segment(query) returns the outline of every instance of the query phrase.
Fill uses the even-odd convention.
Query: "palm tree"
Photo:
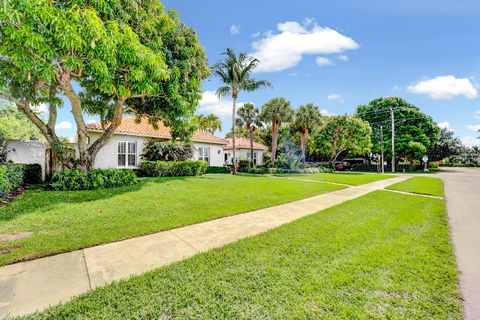
[[[278,133],[283,121],[284,122],[288,122],[292,119],[293,111],[291,107],[290,102],[284,98],[274,98],[265,103],[262,107],[262,111],[260,116],[263,121],[271,123],[272,127],[272,165],[276,158],[278,138]]]
[[[317,127],[321,125],[322,117],[318,107],[312,103],[308,103],[308,104],[304,106],[300,106],[295,112],[293,121],[292,126],[293,131],[300,134],[301,148],[301,160],[304,164],[306,159],[305,154],[308,136],[311,131]]]
[[[245,105],[238,109],[237,113],[238,117],[236,120],[236,125],[239,127],[244,127],[248,131],[250,143],[250,161],[252,166],[254,165],[253,158],[253,133],[255,129],[262,126],[262,122],[260,121],[259,114],[259,109],[254,106],[254,105],[250,103],[246,103]]]
[[[207,132],[211,134],[215,134],[215,131],[220,130],[221,132],[222,128],[222,125],[221,121],[215,114],[211,114],[207,115],[200,114],[195,116],[195,120],[199,129]]]
[[[216,93],[219,98],[222,97],[231,96],[233,101],[232,110],[232,131],[233,135],[232,139],[233,151],[233,164],[236,168],[235,124],[236,106],[238,96],[240,91],[254,91],[260,88],[271,87],[271,83],[266,80],[256,80],[251,77],[253,70],[259,65],[260,61],[257,59],[245,53],[241,53],[237,56],[232,48],[228,48],[223,54],[226,55],[225,60],[217,62],[212,68],[212,71],[214,75],[220,78],[224,85],[217,90]]]
[[[222,131],[222,123],[220,119],[214,114],[209,114],[206,118],[207,120],[209,132],[213,135],[217,130]]]

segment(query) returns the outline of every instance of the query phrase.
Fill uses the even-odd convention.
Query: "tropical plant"
[[[328,155],[330,164],[334,163],[339,155],[344,152],[349,152],[353,154],[365,154],[369,152],[372,146],[371,139],[371,129],[369,123],[355,116],[343,115],[335,116],[326,117],[324,126],[322,128],[314,138],[311,152],[316,153],[324,154]]]
[[[453,156],[458,155],[462,152],[462,143],[460,139],[456,137],[454,132],[446,128],[443,128],[440,133],[440,137],[439,139],[428,152],[428,156],[430,161],[439,161]]]
[[[321,125],[322,117],[319,108],[312,103],[308,103],[307,105],[303,105],[296,109],[293,120],[291,125],[292,131],[299,133],[300,137],[301,153],[301,160],[304,164],[306,159],[305,152],[309,133],[313,130]]]
[[[262,126],[262,122],[260,120],[259,114],[260,114],[259,110],[251,103],[247,103],[240,108],[239,107],[237,114],[238,118],[236,119],[238,127],[244,127],[248,131],[250,146],[250,162],[253,167],[253,155],[254,131],[258,128]]]
[[[222,131],[222,123],[220,119],[214,114],[205,115],[201,114],[196,116],[196,121],[199,129],[207,132],[213,135],[217,130]]]
[[[149,141],[143,150],[142,159],[150,161],[185,161],[191,159],[193,156],[193,148],[191,144],[187,143],[182,143],[167,141]]]
[[[201,80],[209,75],[205,53],[194,31],[183,24],[175,12],[165,12],[163,6],[158,0],[134,1],[91,1],[9,0],[0,5],[0,90],[0,97],[10,101],[35,124],[52,146],[60,145],[54,127],[62,95],[68,99],[77,129],[77,142],[82,171],[92,167],[97,153],[109,140],[120,123],[125,112],[132,113],[138,116],[147,115],[153,127],[161,120],[172,129],[172,138],[187,137],[195,130],[191,120],[201,94]],[[102,135],[89,146],[84,113],[99,115],[104,129]],[[49,104],[49,117],[46,122],[35,114],[33,106],[41,103]]]
[[[233,163],[236,164],[235,126],[236,106],[237,101],[240,91],[254,91],[262,88],[271,87],[271,83],[266,80],[255,80],[252,76],[253,70],[259,65],[260,61],[257,59],[245,53],[241,53],[237,56],[232,48],[228,48],[223,54],[227,57],[222,61],[217,62],[212,68],[213,74],[218,77],[225,84],[216,91],[217,97],[222,97],[231,96],[232,100],[232,129]]]
[[[291,121],[293,115],[293,111],[291,107],[290,102],[284,98],[277,97],[270,100],[262,106],[262,111],[260,116],[262,120],[266,122],[271,124],[272,128],[272,163],[274,163],[276,158],[278,142],[278,136],[279,130],[283,122],[287,122]]]

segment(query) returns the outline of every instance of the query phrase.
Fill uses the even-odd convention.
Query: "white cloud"
[[[468,146],[466,147],[480,146],[480,139],[469,136],[466,136],[461,139],[463,145]]]
[[[480,128],[480,124],[476,124],[478,125],[467,125],[466,128],[471,131],[478,132],[479,132]]]
[[[234,26],[233,24],[230,28],[230,33],[231,35],[235,35],[240,33],[240,28],[239,26],[234,24]]]
[[[204,91],[202,98],[199,102],[198,112],[204,114],[208,114],[212,113],[218,116],[219,118],[226,119],[232,116],[232,100],[225,98],[219,99],[216,95],[214,91]],[[239,102],[241,103],[237,103],[237,109],[245,103]]]
[[[253,32],[252,37],[258,37],[262,34],[260,33],[262,32],[258,31],[254,33]]]
[[[432,98],[438,100],[449,100],[456,96],[463,95],[469,99],[473,99],[477,97],[478,92],[468,78],[457,78],[451,75],[440,76],[430,79],[422,80],[412,84],[407,87],[407,91],[419,94],[427,94]]]
[[[315,61],[318,66],[323,66],[327,65],[329,66],[333,65],[332,61],[328,58],[324,57],[317,57]]]
[[[480,119],[480,110],[476,110],[474,113],[474,117],[478,119]]]
[[[331,113],[326,109],[320,109],[321,114],[325,116],[330,116],[335,114]]]
[[[66,129],[72,129],[72,127],[73,127],[71,122],[67,121],[63,121],[59,123],[58,122],[55,126],[55,129],[59,130]]]
[[[333,100],[332,101],[336,100],[342,102],[343,102],[342,96],[340,94],[334,93],[332,93],[327,96],[328,101],[329,100]]]
[[[278,33],[268,32],[264,34],[263,38],[253,42],[252,46],[255,51],[251,54],[262,62],[256,70],[260,72],[274,72],[284,70],[298,65],[305,55],[317,55],[340,54],[347,50],[354,50],[359,48],[359,44],[349,37],[343,35],[335,30],[325,27],[319,26],[311,18],[305,20],[303,25],[295,21],[288,21],[277,24]]]
[[[33,111],[39,113],[44,114],[48,113],[48,108],[46,104],[45,103],[41,103],[41,104],[34,106],[32,106]]]
[[[348,56],[341,54],[337,56],[337,59],[345,62],[349,60]]]
[[[449,122],[442,122],[437,124],[439,128],[440,127],[442,129],[449,129],[450,125]]]

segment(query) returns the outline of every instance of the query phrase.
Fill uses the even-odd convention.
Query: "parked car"
[[[343,161],[336,161],[335,164],[335,169],[338,171],[351,170],[351,164],[349,162]]]

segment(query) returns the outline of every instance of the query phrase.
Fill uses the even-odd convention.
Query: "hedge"
[[[137,176],[133,170],[123,169],[92,169],[88,171],[82,171],[78,169],[66,169],[62,172],[53,174],[51,186],[54,190],[67,191],[92,190],[117,187],[132,185],[137,182]]]
[[[140,170],[143,176],[151,177],[166,176],[193,176],[202,175],[206,173],[209,164],[205,161],[194,161],[188,160],[186,161],[173,162],[159,161],[142,161],[140,166]]]
[[[0,197],[4,197],[10,193],[15,191],[26,184],[41,183],[41,166],[37,164],[17,164],[9,163],[7,164],[0,165]]]
[[[215,174],[220,173],[222,174],[227,173],[231,173],[231,169],[230,167],[218,166],[209,166],[206,171],[206,173],[211,173]]]

